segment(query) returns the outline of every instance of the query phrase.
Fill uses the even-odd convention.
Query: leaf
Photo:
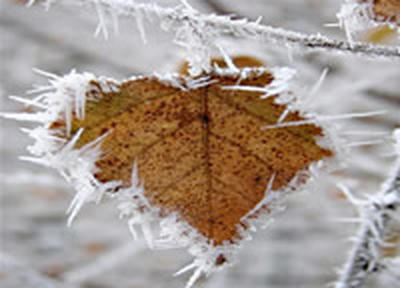
[[[400,22],[400,1],[398,0],[374,0],[376,1],[372,1],[372,10],[375,15],[374,14],[375,20],[376,20],[380,22],[389,22],[395,24],[399,24]],[[371,2],[367,0],[366,0],[362,0],[359,2]]]
[[[274,79],[273,75],[265,69],[247,68],[246,73],[220,73],[215,71],[196,79],[176,75],[168,82],[153,76],[125,81],[116,86],[118,91],[104,91],[98,82],[92,81],[93,90],[86,95],[91,101],[87,101],[84,120],[73,116],[71,136],[84,129],[75,147],[80,148],[108,133],[101,143],[102,156],[96,161],[97,171],[94,176],[99,182],[122,181],[121,186],[116,191],[130,186],[133,166],[137,163],[139,179],[144,187],[144,195],[151,205],[157,208],[161,218],[176,212],[181,219],[206,238],[208,243],[216,247],[228,243],[234,243],[242,238],[241,231],[249,228],[243,218],[271,192],[287,189],[301,171],[306,171],[310,165],[333,155],[333,151],[320,146],[317,140],[323,136],[322,128],[312,124],[290,127],[262,130],[263,126],[275,124],[287,108],[287,104],[276,104],[277,96],[261,99],[262,93],[224,89],[224,86],[240,85],[261,87],[268,86]],[[51,124],[52,129],[57,129],[63,138],[70,139],[62,121]],[[284,121],[300,121],[306,119],[297,112],[290,112]],[[257,213],[263,210],[268,212],[268,205],[263,205]],[[268,183],[273,178],[271,189],[267,189]],[[197,80],[198,86],[190,85]]]
[[[367,32],[365,39],[369,42],[378,44],[379,43],[389,43],[387,42],[393,41],[396,35],[396,30],[392,28],[388,25],[382,25],[384,26],[379,26]]]

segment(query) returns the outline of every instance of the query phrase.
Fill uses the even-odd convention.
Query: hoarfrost
[[[96,162],[101,156],[100,143],[109,134],[107,133],[82,147],[76,149],[76,144],[83,132],[82,128],[66,139],[60,138],[59,133],[64,136],[71,134],[71,122],[73,118],[84,119],[86,101],[97,101],[102,92],[118,91],[118,82],[114,80],[95,76],[89,73],[79,74],[73,71],[68,75],[61,77],[43,72],[49,79],[49,85],[36,87],[32,93],[40,94],[32,101],[38,104],[39,113],[27,114],[33,119],[39,119],[43,124],[32,130],[23,130],[37,141],[27,149],[36,157],[24,157],[23,159],[57,169],[77,191],[68,209],[68,225],[70,225],[83,205],[88,202],[99,202],[105,194],[117,201],[121,218],[127,219],[129,229],[135,239],[139,236],[135,228],[139,226],[150,248],[155,249],[178,247],[185,247],[194,258],[194,262],[179,271],[177,275],[191,270],[195,270],[186,287],[191,287],[201,275],[209,276],[211,273],[235,262],[236,257],[241,241],[251,239],[251,232],[263,227],[272,220],[272,216],[284,209],[283,201],[288,192],[302,188],[304,174],[310,175],[309,171],[300,171],[287,188],[272,192],[273,176],[267,186],[264,199],[247,215],[242,220],[250,228],[244,229],[238,225],[238,238],[231,242],[216,246],[175,213],[161,213],[160,208],[152,206],[145,194],[144,183],[139,179],[137,163],[133,164],[130,186],[125,188],[123,183],[116,181],[100,183],[94,175],[97,171]],[[264,67],[235,69],[230,64],[230,68],[214,67],[213,74],[239,76],[239,81],[268,72],[276,78],[270,84],[272,88],[265,87],[264,93],[280,93],[280,103],[291,104],[295,98],[290,95],[288,80],[294,75],[293,70],[285,68],[275,68],[269,69]],[[169,85],[185,91],[200,88],[210,84],[213,80],[206,76],[194,79],[173,74],[151,76]],[[51,129],[51,125],[57,121],[65,122],[65,127],[61,129]],[[22,118],[16,115],[7,115],[18,119]]]

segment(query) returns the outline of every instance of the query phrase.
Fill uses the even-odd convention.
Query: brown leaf
[[[270,72],[256,73],[255,68],[248,78],[241,80],[239,76],[219,75],[214,72],[208,75],[211,84],[195,89],[183,89],[175,87],[154,77],[146,77],[121,83],[118,92],[101,92],[96,101],[87,101],[85,120],[72,119],[72,135],[84,127],[84,131],[77,144],[78,148],[111,131],[101,144],[102,156],[96,163],[98,171],[94,176],[103,183],[114,180],[123,181],[125,187],[130,186],[133,163],[137,163],[139,178],[143,182],[146,196],[152,205],[160,209],[161,216],[176,212],[184,220],[216,246],[240,239],[238,227],[247,228],[241,219],[263,199],[269,179],[275,175],[272,191],[286,188],[299,172],[305,170],[313,163],[333,155],[332,151],[317,144],[316,139],[324,135],[321,128],[313,124],[275,129],[261,130],[260,127],[276,123],[281,114],[287,107],[275,103],[275,97],[260,99],[261,93],[232,90],[224,90],[222,86],[239,84],[264,87],[274,79]],[[296,112],[290,112],[285,121],[305,120]],[[178,75],[176,79],[184,87],[187,79]],[[99,83],[93,82],[93,86],[101,90]],[[53,127],[60,127],[61,123],[55,123]]]
[[[400,22],[400,0],[373,0],[372,3],[372,9],[375,15],[376,20],[380,21],[384,21],[399,24]],[[371,2],[368,0],[360,0],[360,2]]]

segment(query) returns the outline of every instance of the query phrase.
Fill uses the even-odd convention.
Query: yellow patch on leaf
[[[259,129],[264,126],[275,124],[287,107],[275,103],[275,97],[260,99],[262,93],[233,90],[224,90],[222,86],[230,86],[239,84],[264,87],[273,81],[272,73],[251,73],[247,78],[242,80],[237,76],[209,74],[209,83],[201,88],[183,89],[175,87],[154,77],[146,77],[120,83],[118,92],[102,92],[99,83],[91,83],[101,91],[96,101],[87,101],[84,120],[74,118],[72,122],[72,135],[82,128],[85,128],[76,146],[78,148],[109,132],[101,144],[102,156],[96,163],[98,171],[94,176],[102,183],[115,180],[122,181],[125,188],[130,186],[133,164],[137,163],[139,179],[144,184],[145,194],[151,204],[160,209],[161,217],[175,212],[214,245],[221,245],[224,241],[233,242],[240,238],[239,227],[246,228],[242,218],[264,198],[269,180],[274,176],[272,190],[285,189],[298,173],[317,161],[333,155],[332,151],[319,145],[316,139],[323,136],[323,130],[314,124],[265,130]],[[300,121],[305,119],[296,112],[290,112],[284,121]],[[176,76],[176,80],[184,87],[187,80],[184,76]],[[54,123],[53,128],[60,127],[63,123]]]
[[[390,43],[390,41],[393,41],[396,36],[396,30],[392,28],[387,25],[382,25],[384,26],[379,26],[368,31],[365,37],[366,41],[379,44],[380,43]]]

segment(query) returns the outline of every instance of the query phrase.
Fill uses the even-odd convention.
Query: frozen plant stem
[[[143,15],[150,16],[158,16],[162,22],[167,22],[176,26],[180,24],[186,24],[193,27],[198,28],[193,31],[213,31],[220,36],[226,35],[238,38],[253,39],[262,42],[297,46],[312,50],[322,50],[336,52],[342,52],[364,56],[371,57],[391,58],[400,59],[400,48],[395,46],[390,46],[374,45],[367,43],[349,41],[335,40],[319,34],[310,35],[265,25],[261,25],[258,21],[250,21],[246,19],[233,19],[229,16],[209,15],[200,13],[192,8],[186,3],[174,8],[166,8],[153,4],[139,4],[134,1],[112,0],[70,0],[66,1],[61,1],[69,4],[88,5],[95,5],[97,11],[102,11],[101,16],[108,14],[114,16],[136,17],[140,22]],[[105,30],[105,25],[103,17],[99,17],[99,27]]]
[[[391,175],[381,191],[364,202],[355,199],[349,194],[350,200],[360,209],[361,219],[361,226],[352,251],[336,284],[336,288],[362,288],[370,273],[379,271],[386,268],[381,261],[381,250],[385,244],[385,237],[390,229],[390,225],[393,219],[393,215],[400,207],[400,158],[398,160]],[[398,144],[400,146],[400,137],[397,138]]]

